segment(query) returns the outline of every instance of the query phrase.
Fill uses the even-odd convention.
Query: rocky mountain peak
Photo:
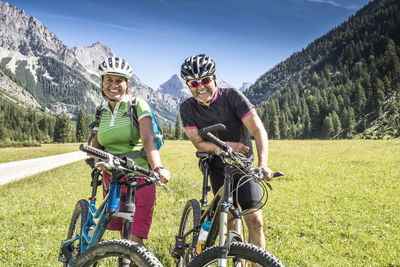
[[[241,87],[238,89],[242,92],[243,92],[247,90],[252,84],[253,83],[247,82],[243,82]]]
[[[35,18],[28,15],[23,11],[5,2],[0,2],[0,33],[1,37],[0,42],[0,47],[2,47],[12,51],[17,51],[26,56],[50,56],[64,61],[68,61],[71,66],[73,63],[73,57],[69,55],[67,47],[51,32],[39,21]]]
[[[186,85],[184,80],[176,74],[174,74],[169,80],[162,84],[160,86],[158,90],[161,93],[170,95],[173,97],[178,98],[187,97],[191,95],[190,91]]]
[[[99,64],[106,58],[110,57],[115,56],[115,54],[110,47],[100,42],[97,42],[92,44],[92,45],[88,47],[78,46],[72,48],[71,50],[75,57],[79,62],[82,65],[86,68],[89,73],[96,73]]]

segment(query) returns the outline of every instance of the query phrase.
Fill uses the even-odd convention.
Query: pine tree
[[[69,118],[67,114],[63,112],[63,113],[58,116],[57,117],[54,132],[54,142],[64,143],[69,141],[70,137],[69,139],[70,129],[71,127]]]
[[[334,128],[331,117],[329,114],[324,120],[323,122],[322,133],[322,138],[325,139],[329,139],[333,136],[334,132]]]
[[[175,140],[179,140],[182,139],[183,135],[183,130],[180,116],[178,113],[177,120],[175,126]]]
[[[76,131],[75,135],[77,143],[78,142],[83,142],[87,141],[90,134],[90,130],[88,126],[90,123],[90,117],[85,113],[81,110],[79,111],[78,120],[76,126]]]

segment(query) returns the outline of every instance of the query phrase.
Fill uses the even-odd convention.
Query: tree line
[[[258,111],[272,139],[323,138],[371,138],[400,137],[400,2],[394,0],[372,1],[366,7],[359,11],[347,21],[312,43],[304,50],[293,55],[259,78],[246,94],[251,101],[259,105]],[[266,96],[272,96],[265,102],[260,102]]]
[[[33,108],[28,108],[16,101],[10,100],[10,96],[0,95],[0,147],[13,146],[36,146],[42,143],[51,143],[56,142],[60,143],[73,142],[87,142],[90,134],[89,124],[91,123],[91,116],[86,113],[80,109],[76,123],[72,122],[70,117],[67,113],[63,113],[56,115],[49,114]],[[169,125],[162,128],[165,140],[176,140],[185,138],[179,115],[175,127]]]

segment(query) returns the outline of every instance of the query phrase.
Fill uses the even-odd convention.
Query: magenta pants
[[[151,224],[156,196],[156,188],[155,184],[150,184],[152,185],[145,186],[140,189],[136,191],[134,202],[136,206],[135,212],[133,220],[132,234],[138,236],[142,238],[147,239]],[[122,222],[119,218],[115,218],[111,220],[107,230],[122,231]],[[111,182],[111,175],[103,171],[103,188],[108,190]],[[121,196],[126,196],[126,187],[122,185],[121,190]],[[119,210],[122,211],[125,203],[121,201],[120,203]],[[145,180],[138,179],[138,184],[142,184],[145,183]],[[106,197],[106,193],[103,189],[103,197]]]

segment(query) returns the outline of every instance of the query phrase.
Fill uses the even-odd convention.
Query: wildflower
[[[25,247],[22,246],[21,248],[20,246],[20,250],[23,251],[25,250]]]
[[[4,251],[9,251],[9,247],[6,247],[5,246]]]

